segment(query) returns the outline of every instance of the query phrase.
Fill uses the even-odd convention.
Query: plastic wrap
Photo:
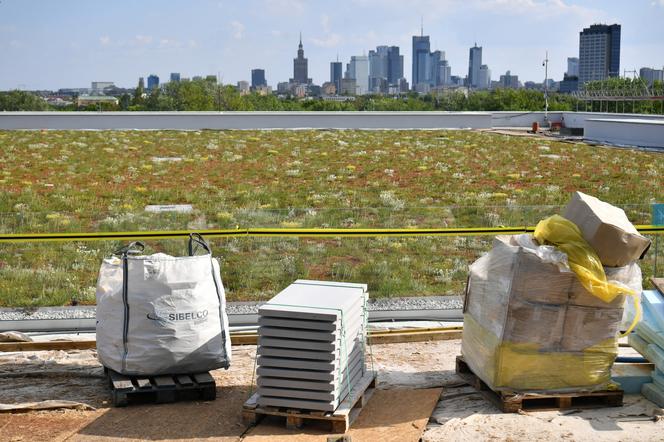
[[[583,237],[578,227],[572,222],[558,215],[555,215],[539,222],[535,229],[534,236],[539,243],[555,245],[568,256],[569,266],[577,275],[582,285],[591,293],[607,303],[613,301],[615,297],[632,291],[625,287],[608,282],[601,262],[596,253]]]
[[[497,236],[493,249],[471,265],[465,306],[462,352],[466,361],[473,371],[494,390],[552,392],[585,389],[607,389],[610,385],[610,370],[617,353],[617,339],[625,296],[620,292],[608,303],[588,292],[568,264],[566,255],[553,246],[539,246],[530,235]],[[624,268],[613,273],[622,285],[636,284],[632,279],[641,271]]]

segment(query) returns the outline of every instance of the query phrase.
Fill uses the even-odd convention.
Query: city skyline
[[[365,55],[378,45],[399,46],[404,57],[404,76],[410,81],[412,35],[420,35],[420,16],[424,16],[424,35],[430,36],[431,49],[444,51],[455,75],[464,77],[468,71],[468,50],[474,42],[483,47],[483,62],[495,73],[511,71],[521,79],[542,82],[541,57],[549,49],[549,77],[561,80],[567,68],[567,57],[578,57],[579,31],[595,23],[622,23],[621,70],[664,66],[664,56],[661,45],[664,40],[664,30],[658,25],[664,17],[664,1],[641,1],[623,5],[618,2],[545,0],[488,0],[482,1],[414,0],[408,4],[412,14],[403,14],[396,1],[356,0],[343,2],[348,8],[329,8],[332,2],[323,1],[312,4],[297,0],[256,0],[242,3],[199,1],[184,9],[180,3],[150,1],[139,4],[118,1],[113,9],[95,15],[87,2],[71,0],[35,5],[30,1],[4,0],[0,5],[0,58],[12,61],[11,68],[0,71],[0,89],[52,89],[87,86],[92,81],[112,81],[121,87],[135,87],[139,78],[155,74],[164,79],[172,72],[179,72],[184,77],[220,75],[225,84],[251,79],[251,69],[264,68],[270,87],[293,76],[292,61],[301,29],[310,77],[317,85],[329,80],[330,62],[338,58],[346,64],[353,56]],[[358,14],[347,14],[349,7]]]

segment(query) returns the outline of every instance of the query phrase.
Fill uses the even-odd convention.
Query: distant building
[[[150,74],[152,75],[148,76],[147,89],[151,91],[159,87],[159,77],[154,74]]]
[[[618,77],[620,73],[620,56],[621,34],[621,25],[617,24],[609,25],[596,24],[584,29],[580,33],[579,56],[579,84],[582,85],[590,81],[603,80],[610,77]]]
[[[102,104],[106,103],[107,104],[118,105],[119,101],[117,97],[98,95],[82,95],[77,98],[77,106],[82,107],[91,105]]]
[[[439,84],[442,86],[448,86],[452,84],[451,66],[447,60],[443,59],[440,62],[438,69],[438,77],[440,81]]]
[[[652,86],[655,81],[664,82],[664,69],[660,70],[644,67],[642,67],[639,74],[641,79],[643,79],[648,85]]]
[[[368,56],[363,55],[361,56],[352,56],[349,65],[348,63],[347,77],[356,80],[356,95],[366,95],[369,91],[369,63]]]
[[[104,91],[104,89],[108,88],[115,87],[114,82],[103,81],[97,82],[91,82],[91,86],[90,91],[92,94],[103,95]]]
[[[341,90],[341,81],[343,77],[343,66],[342,62],[337,61],[330,63],[330,83],[334,84],[336,92]]]
[[[341,80],[341,88],[340,95],[353,96],[357,94],[357,84],[355,79],[346,77]]]
[[[400,53],[400,48],[396,46],[377,46],[375,50],[371,50],[368,55],[369,61],[369,88],[371,92],[386,93],[391,85],[393,87],[398,87],[400,79],[403,78],[403,57]]]
[[[269,95],[272,93],[272,89],[270,86],[264,85],[260,85],[252,88],[254,92],[258,94],[264,96]]]
[[[86,95],[90,93],[90,89],[86,88],[62,88],[57,90],[59,95],[67,96],[82,95]]]
[[[430,78],[428,75],[431,69],[430,50],[430,43],[429,36],[424,36],[422,31],[421,36],[412,36],[412,86],[413,90],[417,90],[417,85],[421,83],[430,83]]]
[[[238,81],[237,84],[237,88],[240,94],[241,95],[245,95],[249,93],[250,91],[250,85],[248,81]]]
[[[337,91],[336,83],[331,81],[330,82],[326,82],[322,84],[321,89],[324,96],[336,95]],[[340,78],[339,83],[340,85],[341,80]]]
[[[476,43],[475,43],[474,47],[471,47],[469,53],[468,85],[471,88],[479,88],[480,80],[480,68],[482,65],[482,47],[478,47]]]
[[[279,82],[277,85],[277,92],[280,94],[290,94],[291,92],[291,83],[287,82]]]
[[[481,65],[479,71],[479,76],[478,89],[489,89],[491,85],[491,71],[487,65]]]
[[[293,89],[293,92],[296,97],[301,98],[305,97],[307,93],[307,84],[303,83],[297,83]]]
[[[251,84],[252,90],[263,86],[267,86],[265,75],[265,69],[251,69]]]
[[[370,50],[368,55],[369,71],[369,84],[368,88],[371,92],[376,93],[385,92],[387,89],[388,63],[388,46],[379,46],[374,50]]]
[[[402,77],[399,81],[399,92],[404,93],[408,91],[410,89],[408,81],[404,78]]]
[[[569,76],[573,76],[578,77],[579,73],[579,58],[575,57],[568,57],[567,60],[567,70],[566,74]]]
[[[170,82],[180,82],[180,77],[181,79],[180,73],[174,72],[170,74]]]
[[[565,74],[563,79],[560,83],[559,88],[559,93],[570,93],[574,92],[578,90],[579,81],[578,76],[572,76]]]
[[[203,77],[199,75],[192,77],[192,81],[202,81],[203,79]]]
[[[293,61],[293,71],[294,73],[291,82],[297,84],[309,84],[313,81],[308,77],[308,59],[304,57],[304,53],[301,35],[300,33],[300,39],[298,47],[297,56]]]
[[[465,79],[459,76],[451,76],[450,79],[450,84],[453,86],[464,86],[465,80]]]
[[[511,71],[508,70],[505,75],[501,75],[499,83],[500,87],[504,88],[519,89],[520,85],[517,75],[511,75]]]
[[[428,93],[432,88],[449,85],[451,80],[451,68],[448,61],[445,58],[445,52],[438,50],[431,52],[429,36],[424,36],[423,31],[421,36],[413,36],[413,60],[412,69],[413,73],[412,82],[412,89],[421,93]]]
[[[404,77],[404,59],[403,55],[400,55],[400,48],[397,46],[389,46],[388,49],[388,60],[387,81],[390,86],[398,85],[400,80]]]
[[[145,84],[144,77],[139,77],[138,88],[142,90],[145,90]]]

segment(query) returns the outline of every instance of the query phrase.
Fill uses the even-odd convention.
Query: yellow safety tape
[[[336,229],[332,228],[324,229],[283,228],[223,229],[189,230],[147,231],[109,232],[35,233],[13,234],[0,234],[0,243],[43,242],[76,241],[120,240],[181,238],[188,237],[190,233],[195,232],[207,237],[345,237],[405,237],[428,236],[476,236],[506,234],[533,233],[535,227],[521,226],[519,227],[462,228],[430,228],[422,229],[418,228],[408,229],[399,228],[367,229]],[[638,225],[637,230],[643,234],[664,234],[664,226]]]

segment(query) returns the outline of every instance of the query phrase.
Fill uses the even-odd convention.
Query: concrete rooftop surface
[[[307,423],[300,430],[287,430],[282,420],[266,418],[254,427],[248,428],[242,423],[241,410],[252,389],[255,346],[235,346],[233,350],[233,363],[228,371],[218,370],[212,372],[217,384],[217,400],[209,402],[184,402],[156,405],[133,405],[123,408],[111,407],[103,369],[97,361],[95,350],[0,353],[0,404],[51,400],[79,401],[85,409],[38,411],[19,413],[0,413],[0,439],[10,441],[56,440],[61,441],[157,440],[284,441],[327,441],[328,433],[321,427]],[[455,374],[455,358],[460,352],[460,340],[440,341],[373,345],[373,360],[367,363],[378,371],[377,389],[348,433],[354,442],[364,440],[427,441],[510,440],[546,441],[555,440],[594,441],[627,441],[664,440],[664,421],[659,420],[660,409],[640,395],[626,395],[623,407],[584,410],[574,409],[562,411],[529,411],[518,414],[503,414]]]

